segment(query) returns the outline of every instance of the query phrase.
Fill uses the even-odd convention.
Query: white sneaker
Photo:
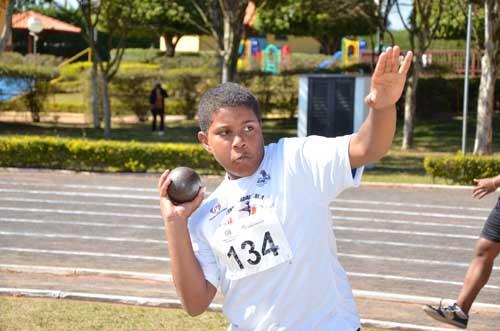
[[[428,314],[431,317],[439,321],[453,325],[463,329],[467,328],[468,321],[468,317],[456,303],[452,305],[442,306],[440,302],[439,307],[434,307],[430,305],[425,305],[423,308],[424,312]]]

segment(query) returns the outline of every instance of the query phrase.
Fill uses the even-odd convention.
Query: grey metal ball
[[[169,175],[171,182],[169,185],[167,192],[170,200],[177,204],[192,201],[197,195],[201,187],[201,180],[198,174],[192,169],[188,167],[179,167],[172,170]]]

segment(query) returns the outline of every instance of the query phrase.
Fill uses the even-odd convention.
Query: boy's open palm
[[[396,46],[394,48],[390,47],[380,55],[374,72],[371,79],[371,91],[365,99],[365,101],[369,107],[380,110],[394,105],[400,97],[404,88],[407,74],[411,64],[413,55],[411,51],[407,53],[401,66],[399,62],[400,52],[400,47]]]

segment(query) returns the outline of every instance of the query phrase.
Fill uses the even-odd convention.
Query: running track
[[[171,282],[168,253],[158,206],[156,176],[144,175],[77,174],[66,172],[19,170],[0,170],[0,293],[50,296],[78,294],[89,299],[176,306],[178,302]],[[391,322],[405,330],[437,330],[446,326],[430,321],[420,310],[421,303],[456,297],[472,254],[472,250],[482,225],[498,194],[479,201],[471,199],[469,188],[442,188],[363,185],[360,189],[345,191],[331,207],[340,260],[347,271],[357,299],[364,325],[391,326]],[[500,325],[500,264],[496,263],[488,286],[481,293],[472,314],[470,330],[493,330]],[[221,178],[203,178],[210,192]],[[220,309],[221,297],[212,308]]]

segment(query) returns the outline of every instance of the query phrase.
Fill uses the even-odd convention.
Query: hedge
[[[0,139],[0,167],[38,168],[63,169],[81,171],[137,172],[160,172],[168,168],[172,169],[178,166],[186,166],[191,167],[204,174],[213,173],[220,173],[221,169],[211,156],[205,151],[201,145],[193,144],[149,143],[107,141],[106,140],[94,141],[79,139],[65,139],[49,137],[6,137]]]
[[[426,173],[434,178],[436,177],[440,177],[458,184],[473,184],[473,180],[479,178],[492,177],[500,174],[500,157],[486,157],[457,155],[455,156],[443,156],[439,157],[433,156],[426,156],[424,159],[424,166]]]

